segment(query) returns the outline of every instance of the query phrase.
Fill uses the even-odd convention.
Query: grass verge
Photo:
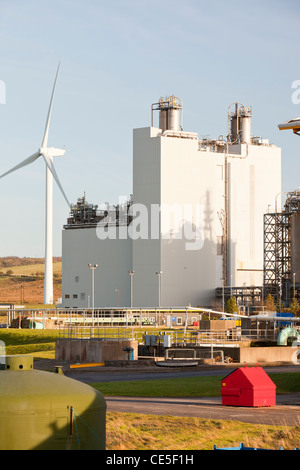
[[[273,449],[278,451],[282,445],[284,450],[291,450],[300,446],[300,426],[293,427],[283,426],[261,425],[222,420],[209,420],[189,417],[189,418],[182,417],[162,416],[108,412],[107,417],[107,450],[213,450],[214,446],[221,447],[235,447],[243,443],[248,447]]]
[[[19,345],[24,347],[29,344],[36,344],[38,348],[42,343],[52,343],[53,349],[55,348],[55,342],[58,338],[59,333],[58,330],[52,330],[48,329],[43,330],[27,329],[4,329],[0,329],[0,340],[4,342],[7,347]],[[22,352],[17,353],[22,355]]]
[[[174,397],[221,396],[220,386],[221,376],[206,376],[204,377],[172,378],[152,380],[144,380],[123,382],[108,382],[96,383],[90,384],[99,391],[104,395],[109,396],[115,396]],[[300,391],[300,375],[297,371],[292,373],[276,374],[268,374],[277,387],[276,393],[290,393]]]

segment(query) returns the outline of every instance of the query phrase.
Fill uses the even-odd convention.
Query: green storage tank
[[[29,329],[44,329],[44,324],[42,322],[36,321],[30,321],[29,324]]]
[[[28,356],[4,356],[5,363],[1,364],[0,377],[0,450],[104,450],[106,439],[106,403],[102,394],[93,388],[76,380],[67,377],[60,373],[56,373],[34,370],[33,365],[33,358]]]

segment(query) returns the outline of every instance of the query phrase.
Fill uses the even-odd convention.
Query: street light
[[[92,326],[94,326],[94,274],[95,270],[98,266],[97,264],[93,265],[92,264],[88,264],[88,266],[91,270],[92,274]]]
[[[21,304],[25,303],[24,302],[24,286],[22,283],[20,287],[21,287]]]
[[[135,273],[135,271],[133,270],[128,271],[129,274],[131,279],[131,309],[133,305],[133,277]]]
[[[295,279],[296,273],[293,273],[293,298],[295,298],[296,297],[295,292]]]
[[[119,289],[115,288],[115,292],[117,293],[117,307],[119,307]]]
[[[224,313],[225,305],[225,297],[224,293],[225,285],[225,278],[223,278],[221,279],[222,283],[222,305],[223,311]]]
[[[279,130],[289,130],[287,129],[293,130],[293,133],[297,135],[300,135],[300,117],[296,118],[294,118],[283,123],[278,125]]]
[[[156,274],[158,277],[158,286],[159,300],[158,305],[160,309],[161,305],[161,279],[162,271],[158,271],[160,272],[156,272]]]

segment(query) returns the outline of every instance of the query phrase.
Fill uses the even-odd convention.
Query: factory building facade
[[[102,210],[88,204],[83,198],[74,205],[62,235],[62,298],[64,308],[113,307],[136,307],[155,308],[159,307],[214,306],[216,289],[225,286],[261,286],[263,282],[264,244],[263,217],[274,206],[276,197],[281,190],[281,150],[267,141],[251,135],[252,111],[237,103],[228,108],[228,136],[224,139],[199,139],[197,133],[183,131],[182,120],[182,104],[179,98],[172,96],[152,105],[151,127],[133,130],[133,191],[131,199]],[[159,114],[158,126],[153,125],[155,111]]]

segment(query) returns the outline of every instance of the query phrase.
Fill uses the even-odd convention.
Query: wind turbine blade
[[[57,71],[53,88],[50,102],[47,119],[45,128],[44,135],[41,147],[47,147],[48,140],[49,128],[51,116],[53,101],[56,85],[58,75],[60,66],[60,62],[59,62]]]
[[[0,176],[0,178],[1,178],[21,168],[34,162],[40,155],[40,154],[38,151],[31,156],[27,158],[23,161],[5,173]]]
[[[54,178],[62,193],[68,205],[69,207],[70,205],[70,204],[67,198],[60,182],[53,164],[52,160],[48,156],[43,154],[43,156],[47,166],[51,172]]]

